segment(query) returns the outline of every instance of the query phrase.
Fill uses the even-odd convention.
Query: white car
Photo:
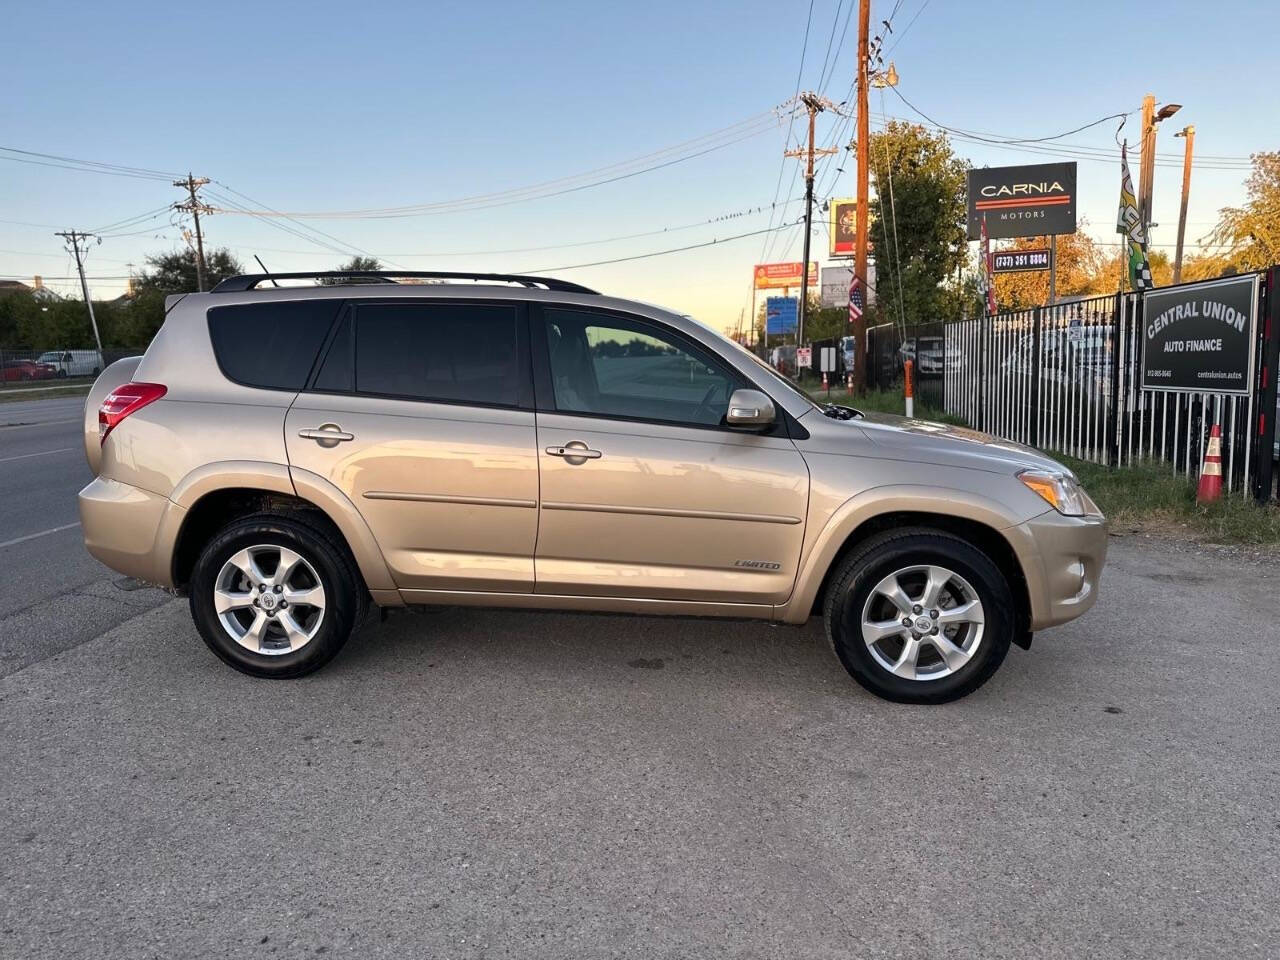
[[[95,350],[47,351],[38,358],[38,362],[52,365],[56,370],[56,377],[76,376],[97,376],[104,367],[101,353]]]

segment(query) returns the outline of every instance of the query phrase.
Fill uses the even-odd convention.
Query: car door
[[[288,413],[285,430],[291,468],[317,474],[339,488],[365,518],[379,544],[398,587],[404,590],[533,592],[533,551],[537,527],[538,467],[525,308],[515,301],[422,300],[354,301],[336,326],[322,363]]]
[[[537,593],[776,605],[786,600],[793,588],[803,535],[809,484],[807,466],[781,423],[766,433],[738,433],[722,425],[732,389],[754,386],[695,341],[664,325],[629,315],[549,305],[538,309],[533,323],[538,393],[537,427],[541,485],[539,531],[535,562]]]

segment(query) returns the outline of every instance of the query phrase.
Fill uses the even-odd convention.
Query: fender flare
[[[878,516],[896,513],[923,513],[953,517],[982,524],[1003,538],[1016,558],[1033,596],[1035,587],[1043,578],[1042,562],[1030,537],[1016,535],[1015,528],[1026,519],[1011,514],[1006,505],[967,490],[908,484],[894,484],[875,487],[862,491],[840,505],[807,545],[802,558],[795,591],[789,601],[777,609],[777,619],[790,623],[802,623],[807,619],[828,572],[848,540],[860,526]]]
[[[220,490],[240,488],[277,493],[304,500],[321,511],[335,524],[350,550],[370,591],[396,591],[396,585],[371,529],[352,503],[334,484],[311,472],[279,463],[236,460],[205,464],[188,473],[175,487],[169,498],[177,509],[166,510],[161,532],[171,552],[176,545],[182,525],[191,507],[206,495]]]

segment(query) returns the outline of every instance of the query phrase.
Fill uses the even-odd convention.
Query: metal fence
[[[100,352],[93,346],[83,347],[78,346],[53,349],[18,349],[0,348],[0,389],[15,389],[54,385],[60,382],[91,379],[113,362],[127,356],[134,356],[144,352],[139,348],[107,349]]]
[[[1142,459],[1163,461],[1189,477],[1198,474],[1212,424],[1219,424],[1222,437],[1223,478],[1226,489],[1269,498],[1274,451],[1265,423],[1278,412],[1262,410],[1257,399],[1267,383],[1267,373],[1259,373],[1249,396],[1149,390],[1141,388],[1143,301],[1139,294],[1115,294],[947,324],[944,337],[942,391],[944,409],[975,427],[1012,440],[1081,459],[1116,465],[1130,465]],[[1273,356],[1276,332],[1266,318],[1268,286],[1260,285],[1258,339],[1259,357]],[[1266,470],[1256,469],[1263,459]]]
[[[889,323],[869,327],[866,332],[866,376],[868,388],[874,390],[901,390],[907,358],[912,360],[915,374],[915,397],[922,406],[943,409],[948,353],[946,348],[945,325],[941,323],[926,323],[902,327],[896,324]],[[954,362],[957,358],[952,354],[949,361]]]

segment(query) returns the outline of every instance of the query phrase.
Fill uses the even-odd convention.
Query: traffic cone
[[[1200,472],[1196,496],[1197,502],[1203,504],[1220,499],[1222,491],[1221,431],[1219,425],[1215,423],[1211,428],[1203,464]]]

